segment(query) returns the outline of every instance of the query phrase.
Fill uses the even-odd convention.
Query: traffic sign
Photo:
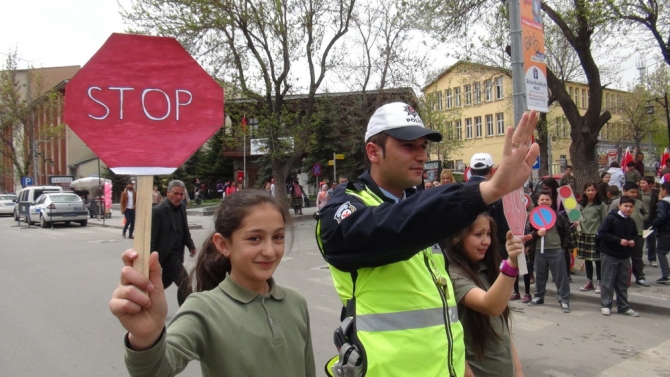
[[[87,63],[68,83],[66,89],[64,121],[116,174],[144,175],[157,174],[170,174],[180,166],[210,137],[223,126],[223,90],[174,38],[113,33]]]
[[[540,156],[538,156],[535,161],[534,166],[533,164],[532,169],[540,169]]]
[[[524,204],[525,202],[526,209],[530,208],[532,201],[532,200],[529,194],[524,194]]]
[[[556,219],[556,214],[551,207],[545,205],[541,205],[536,207],[531,210],[529,220],[531,224],[535,229],[539,229],[544,228],[547,230],[551,229],[555,225]]]
[[[329,160],[328,163],[329,166],[334,166],[335,163],[334,160]]]
[[[345,154],[335,154],[335,159],[338,160],[343,160],[345,158]]]
[[[319,163],[315,163],[312,168],[312,171],[314,175],[318,177],[319,176],[321,175],[322,171],[321,165]]]
[[[580,208],[572,190],[571,186],[566,185],[558,188],[558,199],[559,203],[562,203],[568,217],[571,222],[580,221],[581,215]]]
[[[463,180],[466,182],[468,182],[470,180],[471,176],[471,170],[469,166],[465,168],[463,176]]]
[[[22,177],[21,178],[21,183],[22,187],[33,185],[33,178],[29,176],[24,176]]]

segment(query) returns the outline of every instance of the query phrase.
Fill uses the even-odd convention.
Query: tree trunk
[[[598,142],[597,138],[592,137],[582,134],[582,137],[577,138],[573,137],[569,150],[571,162],[576,180],[578,194],[582,194],[582,189],[585,183],[598,183],[600,179],[598,171],[598,157],[596,150]],[[583,116],[579,121],[583,123],[587,120]]]

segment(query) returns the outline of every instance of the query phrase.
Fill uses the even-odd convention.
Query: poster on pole
[[[548,90],[546,68],[546,64],[542,17],[540,0],[520,0],[521,19],[522,41],[524,56],[524,65],[527,106],[529,110],[533,110],[548,113]]]

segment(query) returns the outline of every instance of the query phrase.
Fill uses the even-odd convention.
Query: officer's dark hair
[[[493,167],[489,167],[482,169],[473,169],[471,166],[470,172],[472,176],[485,176],[489,174],[491,172],[492,168]]]
[[[628,191],[632,189],[639,190],[639,187],[637,183],[631,181],[627,181],[629,182],[624,183],[623,188],[624,191]]]
[[[207,237],[197,258],[195,268],[191,271],[188,284],[186,284],[186,294],[210,290],[216,287],[224,280],[226,273],[230,273],[232,267],[229,259],[219,252],[213,240],[214,233],[218,233],[226,239],[232,240],[232,234],[240,228],[244,219],[254,210],[261,206],[269,207],[278,211],[282,216],[287,232],[292,231],[292,224],[288,209],[288,204],[284,201],[273,197],[264,190],[248,189],[235,192],[224,200],[215,211],[214,225],[215,231]],[[288,244],[285,249],[291,249]]]
[[[491,322],[498,319],[494,316],[490,316],[469,308],[464,307],[468,320],[464,326],[465,337],[471,340],[476,360],[483,360],[486,347],[495,339],[502,340],[493,328]],[[473,262],[468,259],[463,244],[464,239],[474,230],[474,223],[458,234],[448,239],[448,249],[451,257],[450,264],[460,269],[466,277],[482,289],[487,290],[478,274],[477,262]],[[498,279],[501,257],[498,251],[498,243],[496,239],[497,225],[494,219],[487,212],[478,216],[477,220],[484,218],[488,220],[491,233],[491,243],[482,261],[486,267],[487,281],[490,286]],[[510,310],[507,305],[499,317],[503,324],[509,329]]]
[[[618,187],[618,186],[613,185],[609,185],[606,191],[613,196],[618,196],[620,195],[620,191]]]
[[[628,203],[635,205],[635,198],[630,197],[626,196],[622,196],[619,200],[619,205],[623,204]]]
[[[385,155],[385,150],[387,141],[390,135],[383,131],[379,133],[372,136],[367,140],[365,144],[372,143],[378,145],[381,149],[383,154]],[[363,155],[364,153],[365,167],[366,169],[370,169],[371,165],[371,162],[367,154],[367,151],[364,145]]]

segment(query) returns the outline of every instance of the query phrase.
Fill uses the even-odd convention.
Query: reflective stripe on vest
[[[330,270],[334,284],[343,305],[352,297],[356,297],[355,330],[366,358],[365,377],[412,376],[419,370],[426,376],[463,376],[465,369],[465,349],[463,341],[463,329],[459,320],[453,289],[445,267],[444,256],[438,244],[419,251],[407,260],[377,267],[358,269],[355,290],[350,272],[342,271],[331,265]],[[346,190],[348,195],[358,198],[367,206],[378,206],[384,201],[367,188],[362,191]],[[323,254],[323,245],[319,220],[316,229],[317,243]]]
[[[392,313],[356,315],[356,330],[373,332],[380,331],[389,331],[413,329],[444,325],[444,316],[442,308],[434,308],[430,309]],[[459,322],[458,313],[456,307],[449,307],[448,309],[450,322]]]

